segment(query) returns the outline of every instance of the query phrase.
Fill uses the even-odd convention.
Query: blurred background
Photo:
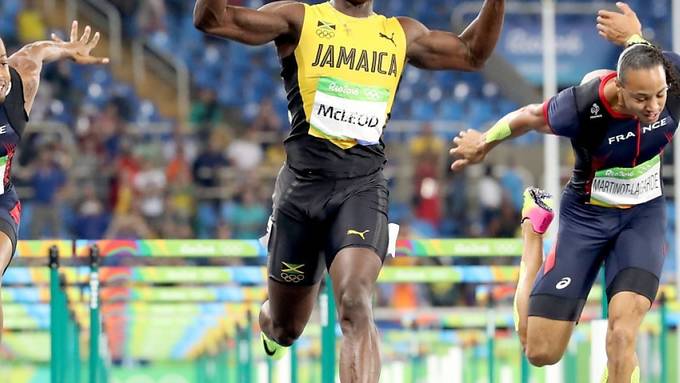
[[[104,35],[95,54],[112,58],[111,66],[85,67],[66,61],[48,65],[16,160],[14,179],[22,203],[21,240],[151,240],[176,239],[248,241],[262,236],[270,211],[274,179],[285,158],[282,143],[289,130],[286,98],[279,72],[279,61],[273,46],[251,47],[209,37],[194,28],[192,21],[193,0],[1,0],[0,5],[0,34],[10,54],[27,43],[47,38],[52,31],[63,36],[72,18],[93,26]],[[544,100],[543,21],[546,4],[556,7],[556,83],[559,89],[576,84],[590,70],[613,67],[621,50],[598,37],[595,27],[596,10],[613,7],[614,2],[560,1],[509,1],[502,36],[485,69],[478,73],[424,71],[411,67],[406,70],[385,136],[388,160],[385,171],[391,187],[390,221],[401,224],[400,240],[423,243],[432,238],[467,239],[481,246],[484,238],[517,238],[523,188],[530,185],[545,186],[543,137],[531,133],[498,148],[486,163],[456,174],[449,172],[448,144],[462,129],[483,129],[519,106]],[[259,268],[267,263],[265,257],[161,257],[141,262],[133,257],[110,259],[111,270],[126,270],[122,283],[115,284],[116,275],[102,284],[102,382],[261,382],[266,373],[218,378],[221,364],[234,371],[236,364],[221,353],[233,345],[233,329],[221,331],[225,315],[245,321],[247,302],[230,312],[214,290],[256,288],[250,304],[264,297],[258,282],[233,280],[174,280],[146,285],[130,276],[137,266],[231,270],[236,267]],[[385,330],[385,382],[430,382],[438,369],[429,365],[428,356],[457,344],[467,369],[460,382],[521,381],[520,348],[512,330],[510,311],[519,253],[491,255],[479,253],[462,257],[399,257],[387,261],[388,266],[413,268],[432,267],[473,275],[489,272],[489,279],[476,277],[381,284],[375,300],[380,328]],[[0,349],[0,382],[49,382],[51,362],[46,258],[33,262],[20,251],[3,283],[6,329]],[[431,28],[460,31],[477,15],[482,2],[454,0],[375,0],[376,12],[415,17]],[[665,326],[647,325],[640,352],[644,381],[677,382],[676,313],[671,309]],[[643,23],[645,36],[668,49],[672,48],[671,0],[628,1]],[[90,323],[85,311],[90,292],[82,262],[74,257],[64,290],[85,351]],[[663,281],[671,304],[675,305],[676,262],[672,153],[669,147],[664,158],[669,222],[667,236],[669,250]],[[149,307],[137,307],[132,296],[144,296],[142,289],[173,288],[179,295],[154,316],[176,320],[156,333]],[[301,340],[302,381],[319,382],[320,336],[312,331]],[[589,377],[590,327],[586,319],[574,336],[572,368]],[[569,141],[559,141],[559,164],[552,173],[561,186],[568,181],[573,163]],[[498,329],[491,334],[486,331],[490,301],[497,307]],[[189,288],[212,289],[210,297],[186,303]],[[442,317],[481,317],[468,327],[448,322]],[[532,370],[532,381],[555,380],[544,370]],[[126,299],[107,296],[107,288],[127,288]],[[264,1],[230,0],[230,4],[258,8]],[[586,318],[599,317],[598,299],[586,311]],[[496,357],[487,353],[490,339],[498,340]],[[392,361],[400,361],[404,373],[392,372]],[[262,358],[259,348],[254,349],[255,366]],[[429,335],[413,340],[418,331]],[[172,340],[155,343],[166,335]]]

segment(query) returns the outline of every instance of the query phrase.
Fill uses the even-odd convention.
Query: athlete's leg
[[[280,171],[275,184],[273,213],[269,223],[267,244],[268,252],[268,300],[262,305],[259,316],[259,321],[263,336],[263,345],[266,353],[275,359],[281,358],[283,350],[280,346],[290,346],[302,333],[311,315],[325,266],[321,257],[324,241],[327,236],[324,226],[312,221],[306,213],[316,202],[313,196],[324,193],[315,183],[299,180],[297,175],[285,164]]]
[[[269,299],[262,305],[259,316],[260,327],[266,336],[280,345],[286,347],[290,346],[302,333],[310,317],[314,307],[319,288],[319,282],[312,286],[293,286],[284,284],[269,278],[268,285],[268,289]]]
[[[314,228],[300,222],[277,210],[270,229],[268,271],[268,299],[261,307],[259,318],[261,328],[265,336],[282,346],[290,346],[301,334],[311,315],[315,303],[324,266],[321,257],[321,245],[320,241],[323,235]],[[276,350],[265,350],[273,356]]]
[[[520,264],[520,271],[513,304],[515,328],[519,335],[521,344],[525,349],[526,343],[529,299],[536,276],[543,262],[543,234],[548,228],[554,216],[552,197],[538,188],[526,188],[523,194],[522,222],[521,226],[523,242],[523,246]]]
[[[377,383],[380,375],[380,357],[378,333],[373,320],[372,307],[372,298],[377,278],[387,251],[388,239],[388,228],[387,215],[388,193],[385,181],[381,173],[361,180],[350,181],[348,185],[337,184],[335,189],[347,191],[337,195],[343,200],[335,217],[331,219],[330,236],[325,251],[336,299],[340,325],[344,336],[342,342],[340,357],[340,379],[342,383]]]
[[[552,219],[552,203],[550,197],[537,189],[529,188],[524,193],[525,200],[522,214],[523,218],[522,227],[523,248],[520,266],[520,273],[516,291],[514,304],[516,329],[519,335],[521,343],[530,362],[535,365],[553,364],[560,359],[569,340],[573,327],[573,322],[565,321],[559,321],[546,318],[528,316],[530,295],[537,275],[543,263],[543,234],[547,229]],[[531,322],[531,343],[527,341],[527,329]]]
[[[608,328],[606,340],[608,379],[607,383],[629,383],[634,382],[633,374],[636,369],[639,377],[638,359],[635,352],[638,330],[645,315],[651,306],[650,300],[646,297],[633,292],[625,291],[616,294],[610,301],[609,310]]]
[[[1,231],[0,232],[0,270],[4,275],[4,271],[8,266],[12,257],[13,249],[13,244],[8,235]],[[2,341],[3,325],[2,296],[2,278],[0,275],[0,342]]]
[[[639,381],[639,370],[635,347],[640,324],[656,296],[665,256],[665,241],[664,234],[666,230],[665,205],[663,198],[658,199],[632,208],[622,213],[626,224],[617,237],[614,247],[606,259],[605,264],[607,283],[607,295],[610,299],[608,333],[607,331],[608,382],[621,382],[630,383]]]
[[[576,322],[580,316],[588,293],[594,281],[605,254],[610,247],[611,234],[619,220],[613,219],[602,211],[582,204],[575,193],[568,191],[563,194],[560,212],[560,225],[556,243],[544,262],[542,262],[542,236],[535,231],[542,231],[540,223],[546,221],[544,214],[531,214],[524,210],[522,216],[530,218],[524,221],[522,229],[525,246],[522,259],[525,270],[520,277],[520,288],[517,294],[517,309],[519,316],[520,337],[524,337],[525,354],[531,363],[537,366],[553,364],[560,360],[566,348]],[[525,198],[525,206],[534,200],[536,206],[541,207],[540,201],[548,202],[543,198]]]
[[[529,316],[529,305],[530,295],[537,274],[543,263],[543,244],[542,235],[535,232],[530,222],[527,220],[522,223],[522,232],[524,243],[522,258],[523,269],[521,273],[516,294],[516,309],[519,315],[519,334],[525,353],[531,364],[538,366],[543,366],[557,363],[561,358],[568,344],[575,322],[551,319],[537,316]]]
[[[337,305],[339,320],[344,337],[342,341],[340,356],[340,382],[345,383],[377,383],[380,375],[380,357],[378,333],[373,320],[372,307],[372,299],[377,278],[383,262],[373,249],[356,247],[348,247],[341,250],[336,256],[330,268],[330,273]]]
[[[523,348],[526,348],[529,297],[537,274],[543,262],[543,236],[535,232],[532,227],[531,223],[527,220],[522,223],[522,230],[523,246],[520,264],[520,272],[514,299],[514,305],[515,325]]]

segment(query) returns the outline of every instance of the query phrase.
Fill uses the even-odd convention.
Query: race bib
[[[592,183],[591,194],[591,203],[596,205],[618,207],[624,207],[641,204],[649,201],[662,195],[660,165],[661,165],[660,156],[657,156],[633,168],[613,168],[601,170],[596,172]]]
[[[6,173],[6,169],[8,161],[8,156],[7,156],[0,157],[0,195],[2,195],[5,193],[4,182],[4,176]]]
[[[328,77],[321,77],[318,82],[310,124],[315,129],[330,137],[342,140],[355,140],[362,145],[373,145],[379,143],[380,138],[387,119],[387,107],[390,94],[389,90],[385,88],[355,84],[350,82]]]

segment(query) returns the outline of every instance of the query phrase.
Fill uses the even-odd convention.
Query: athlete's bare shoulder
[[[281,0],[279,1],[271,2],[259,8],[258,10],[264,12],[274,12],[285,16],[292,28],[289,34],[292,37],[297,40],[301,32],[305,13],[305,3],[293,0]]]
[[[278,1],[275,1],[264,5],[257,10],[264,12],[271,12],[278,13],[284,15],[292,22],[302,25],[304,17],[305,9],[305,4],[299,1],[291,0],[282,0]]]
[[[410,17],[404,16],[397,16],[396,18],[400,23],[404,31],[406,38],[407,44],[427,34],[429,30],[424,24],[417,20]]]
[[[299,1],[293,0],[278,0],[280,1],[275,1],[268,3],[264,5],[259,8],[260,10],[271,9],[275,9],[279,10],[288,11],[295,9],[304,10],[305,3]]]
[[[583,78],[581,82],[581,86],[582,85],[591,81],[596,78],[598,78],[606,76],[612,73],[613,73],[613,71],[608,69],[600,69],[589,72]]]

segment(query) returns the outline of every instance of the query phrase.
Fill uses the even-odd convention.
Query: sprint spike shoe
[[[261,331],[261,337],[264,351],[266,355],[276,361],[282,359],[286,352],[286,348],[278,344],[274,341],[270,339]]]
[[[524,190],[524,201],[522,211],[522,222],[527,219],[531,222],[534,231],[539,234],[544,234],[548,229],[554,217],[554,213],[553,209],[554,203],[551,195],[548,193],[538,188],[530,187]]]

